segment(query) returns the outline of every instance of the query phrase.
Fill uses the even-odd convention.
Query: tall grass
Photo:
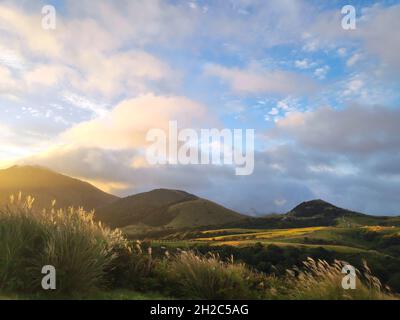
[[[323,300],[371,300],[398,299],[399,297],[391,293],[389,288],[384,288],[378,278],[373,275],[365,262],[362,273],[357,269],[356,288],[346,290],[341,286],[344,275],[341,270],[346,263],[342,261],[336,261],[331,264],[322,260],[316,261],[310,258],[303,262],[303,268],[295,267],[287,272],[287,276],[276,276],[272,274],[268,275],[250,269],[245,264],[232,261],[223,262],[218,255],[210,254],[203,256],[190,252],[183,252],[172,257],[166,264],[167,274],[169,285],[175,295],[182,297],[196,299],[246,299]]]
[[[119,250],[117,259],[114,260],[113,267],[108,273],[114,287],[133,289],[138,291],[153,290],[158,290],[162,289],[159,284],[161,283],[156,275],[156,270],[161,261],[158,259],[153,257],[152,252],[152,248],[150,247],[145,248],[140,241],[135,241],[137,242],[121,250]]]
[[[201,299],[244,299],[259,298],[264,278],[262,274],[251,271],[244,263],[235,263],[233,260],[224,262],[215,254],[209,254],[205,256],[201,256],[197,255],[193,252],[187,252],[183,251],[173,257],[169,262],[167,268],[167,272],[173,291],[180,296]]]
[[[331,264],[323,260],[316,260],[309,258],[303,262],[305,268],[301,269],[295,268],[288,271],[288,276],[280,287],[284,293],[280,296],[287,299],[316,300],[370,300],[399,299],[395,295],[391,294],[389,288],[384,288],[379,279],[374,276],[365,261],[362,271],[356,269],[356,288],[344,290],[342,286],[342,280],[345,275],[342,273],[342,269],[346,262],[336,260]]]
[[[113,262],[116,258],[116,252],[122,248],[126,247],[127,243],[119,231],[112,231],[93,221],[93,213],[86,212],[81,208],[58,209],[54,209],[54,202],[52,208],[38,212],[32,210],[33,198],[29,197],[23,200],[20,194],[16,200],[13,196],[9,205],[0,210],[0,288],[5,290],[35,292],[41,289],[42,269],[43,265],[52,265],[56,268],[57,292],[67,293],[76,292],[85,292],[106,285],[106,270],[112,268]]]

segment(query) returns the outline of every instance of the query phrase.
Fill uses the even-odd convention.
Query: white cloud
[[[306,42],[303,46],[302,49],[306,52],[307,52],[311,53],[316,51],[320,49],[320,45],[321,46],[319,41],[315,39],[310,39],[312,40],[306,40]]]
[[[357,94],[359,94],[364,85],[364,81],[361,79],[357,77],[354,77],[349,80],[343,93],[344,96],[349,96]]]
[[[327,74],[330,69],[330,67],[326,65],[325,66],[318,68],[317,67],[314,71],[314,74],[317,78],[323,80],[321,79],[325,79]]]
[[[270,112],[269,111],[269,115],[275,115],[279,114],[279,110],[276,108],[272,108]]]
[[[252,65],[246,69],[230,68],[214,64],[207,64],[204,70],[207,75],[215,76],[219,78],[223,81],[229,84],[233,91],[242,94],[273,93],[277,94],[300,93],[308,93],[313,92],[316,88],[315,83],[307,77],[290,72],[277,70],[272,71],[268,71],[256,65]]]
[[[69,92],[64,92],[62,96],[63,100],[79,108],[87,110],[92,111],[96,116],[101,117],[105,116],[108,110],[106,105],[102,105],[101,103],[91,101],[85,97]]]
[[[385,70],[389,73],[393,72],[392,66],[397,70],[400,66],[400,55],[397,54],[400,50],[400,38],[397,31],[400,29],[400,4],[385,6],[378,4],[373,4],[370,6],[365,6],[359,15],[356,29],[351,32],[342,29],[340,22],[341,18],[339,10],[332,10],[319,13],[315,16],[317,20],[310,26],[310,32],[313,36],[308,39],[304,49],[311,51],[318,49],[318,45],[323,49],[331,49],[340,46],[338,53],[342,57],[346,55],[346,51],[342,50],[344,45],[351,47],[362,47],[367,55],[379,58],[382,65],[389,67]]]
[[[56,65],[40,65],[35,67],[23,74],[23,82],[30,90],[34,90],[37,86],[48,87],[56,86],[66,77],[68,72],[70,72],[68,68],[62,66]]]
[[[0,65],[0,94],[12,92],[17,89],[17,83],[13,78],[11,71],[7,68]]]
[[[127,100],[120,103],[106,114],[102,117],[80,123],[65,132],[61,136],[62,140],[70,144],[88,147],[98,147],[112,149],[118,149],[141,148],[148,144],[145,139],[148,130],[155,128],[163,129],[167,131],[169,120],[176,120],[181,128],[198,128],[203,124],[207,123],[209,127],[212,123],[216,124],[216,122],[208,113],[206,107],[200,104],[183,97],[175,96],[156,96],[152,94],[146,94],[133,99]]]
[[[400,51],[400,38],[398,35],[398,31],[400,28],[400,5],[399,4],[388,7],[373,6],[365,11],[365,17],[361,22],[357,29],[357,34],[362,40],[367,50],[371,53],[376,55],[386,64],[396,67],[396,69],[400,68],[400,55],[398,54]]]
[[[107,98],[112,98],[128,92],[132,95],[146,92],[151,86],[152,82],[163,82],[171,86],[175,85],[179,79],[179,75],[171,69],[168,65],[151,55],[143,51],[137,50],[132,50],[124,52],[106,55],[93,51],[84,51],[75,58],[75,67],[82,76],[76,75],[69,81],[75,89],[86,93],[99,94]]]
[[[27,49],[33,53],[49,57],[52,56],[59,56],[62,51],[62,45],[54,33],[50,33],[42,29],[39,17],[37,14],[27,14],[13,7],[2,4],[0,4],[0,30],[4,31],[8,31],[8,37],[5,37],[10,47]]]
[[[383,152],[389,152],[400,149],[400,127],[397,125],[400,120],[400,111],[382,107],[372,107],[356,105],[340,110],[336,110],[329,107],[319,108],[313,111],[291,113],[281,120],[271,132],[271,136],[290,137],[303,146],[320,150],[333,152],[339,154],[359,154]]]
[[[110,9],[108,22],[113,21],[117,23],[118,17],[127,22],[124,12],[118,12],[116,8],[109,3],[93,5],[93,12],[98,14],[98,17],[77,19],[73,17],[67,18],[61,14],[57,15],[57,29],[50,32],[42,29],[38,13],[33,13],[23,9],[19,6],[0,4],[0,28],[1,32],[0,47],[0,64],[16,70],[11,74],[7,74],[7,79],[11,77],[19,89],[19,93],[40,91],[42,87],[48,90],[53,89],[53,95],[57,95],[58,85],[67,86],[71,88],[78,94],[100,95],[103,100],[112,101],[122,95],[135,95],[150,91],[160,85],[166,88],[172,88],[180,82],[180,74],[156,57],[139,48],[133,49],[130,37],[129,31],[136,30],[134,24],[127,24],[125,29],[106,28],[102,19],[102,10],[106,8]],[[162,4],[147,5],[143,4],[143,9],[154,9]],[[6,71],[2,70],[3,79],[2,84],[5,88]],[[84,11],[86,3],[82,3],[80,8]],[[7,88],[9,89],[11,82],[7,80]],[[151,10],[148,15],[155,15]]]
[[[301,69],[308,69],[313,67],[314,65],[315,67],[315,63],[311,61],[308,59],[304,59],[300,60],[296,60],[295,63],[295,67]]]
[[[12,99],[24,98],[15,105],[27,105],[21,114],[12,114],[21,122],[2,127],[0,157],[38,155],[29,159],[105,186],[108,182],[109,190],[126,189],[127,194],[160,186],[182,188],[242,209],[253,206],[263,213],[287,209],[306,198],[327,196],[343,204],[360,208],[366,202],[372,208],[383,202],[386,209],[398,206],[398,184],[390,185],[388,177],[382,185],[373,170],[392,178],[399,173],[398,142],[398,115],[383,109],[372,111],[365,109],[343,111],[319,110],[307,113],[300,112],[303,102],[292,98],[303,94],[312,102],[317,88],[312,78],[281,69],[294,67],[312,72],[317,79],[326,78],[329,68],[306,53],[324,49],[320,57],[336,55],[348,61],[348,65],[360,68],[374,55],[382,63],[372,73],[392,71],[396,78],[399,62],[399,6],[372,6],[359,22],[354,32],[344,32],[340,25],[340,10],[321,11],[312,4],[301,1],[220,1],[201,8],[199,3],[190,10],[190,2],[168,1],[122,0],[116,5],[114,1],[66,0],[54,32],[44,32],[40,27],[38,4],[17,4],[10,1],[0,4],[0,96]],[[270,98],[262,108],[266,120],[277,122],[278,134],[272,144],[284,136],[295,143],[257,154],[256,174],[243,180],[236,179],[223,167],[183,167],[149,168],[144,165],[140,153],[145,145],[144,134],[152,127],[164,127],[168,120],[175,119],[183,126],[215,127],[206,107],[183,96],[186,88],[180,87],[182,78],[195,81],[188,86],[197,95],[205,94],[209,99],[208,82],[197,91],[196,67],[212,57],[217,61],[241,62],[231,67],[209,63],[204,69],[205,73],[218,78],[229,86],[232,94],[253,96],[258,100]],[[371,103],[371,83],[367,77],[356,74],[337,84],[337,97],[346,100],[362,98]],[[303,53],[302,57],[294,61],[285,57],[274,60],[273,69],[250,62],[265,57],[267,49],[282,44],[293,46],[292,54]],[[232,102],[223,106],[243,115],[247,111],[245,104]],[[84,121],[58,135],[60,129],[49,129],[46,125],[63,128],[78,121]],[[65,103],[64,109],[47,109],[54,104]],[[351,179],[347,176],[358,170],[363,173]],[[88,117],[77,109],[92,112]],[[161,59],[164,53],[171,65]],[[183,68],[187,74],[181,74],[176,68]],[[226,192],[221,186],[232,185]],[[216,54],[209,55],[211,46]],[[38,115],[47,119],[39,122]],[[387,97],[383,90],[379,95]],[[343,153],[350,158],[342,159]],[[241,97],[230,97],[232,101]]]
[[[6,67],[20,71],[26,68],[26,62],[22,56],[17,52],[13,50],[7,49],[9,48],[3,47],[0,43],[0,65],[6,66]]]
[[[346,65],[348,66],[352,66],[354,65],[360,60],[361,56],[359,53],[356,53],[354,54],[347,60]]]

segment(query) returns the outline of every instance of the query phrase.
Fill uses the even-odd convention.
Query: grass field
[[[235,246],[251,246],[257,243],[265,245],[273,244],[277,246],[285,247],[290,246],[301,248],[312,248],[321,247],[332,251],[349,253],[362,252],[376,252],[376,245],[377,239],[386,239],[392,237],[400,237],[400,227],[364,226],[358,226],[356,227],[316,227],[281,229],[247,229],[243,228],[233,229],[214,229],[199,231],[194,238],[179,239],[179,233],[176,239],[170,236],[166,239],[160,239],[152,240],[152,243],[159,246],[187,248],[205,244],[211,246],[220,246],[224,245]],[[365,239],[364,234],[373,234],[375,237],[373,241]]]
[[[235,231],[231,229],[233,232],[233,234],[227,235],[210,237],[198,238],[197,241],[219,241],[244,240],[253,240],[276,239],[286,239],[299,238],[297,237],[313,233],[317,231],[326,229],[328,227],[311,227],[307,228],[301,228],[281,229],[265,230],[261,230],[255,231],[253,228],[248,231],[245,229],[241,229],[241,232]],[[227,229],[226,229],[221,230],[226,233]],[[215,232],[218,233],[218,230]]]
[[[33,198],[29,197],[24,201],[12,198],[9,206],[0,211],[0,274],[2,281],[0,288],[0,299],[24,300],[63,299],[107,300],[176,299],[323,299],[383,299],[398,298],[391,293],[400,292],[399,251],[400,227],[376,225],[343,227],[321,226],[272,229],[240,228],[213,228],[169,229],[147,226],[146,242],[133,238],[127,239],[119,229],[112,230],[94,221],[93,214],[80,209],[56,210],[37,212],[32,209]],[[360,289],[350,297],[341,289],[342,266],[351,263],[360,273]],[[52,264],[57,270],[57,291],[44,291],[41,284],[42,278],[41,266]],[[140,225],[124,228],[125,233],[139,231]]]

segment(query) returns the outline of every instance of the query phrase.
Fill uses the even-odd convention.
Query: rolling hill
[[[335,206],[325,201],[319,199],[301,203],[285,214],[276,214],[259,217],[246,217],[245,219],[226,224],[224,227],[229,228],[266,228],[273,229],[300,228],[322,226],[341,226],[345,227],[358,226],[369,226],[373,225],[390,226],[400,226],[400,217],[396,216],[374,216],[345,209]]]
[[[320,199],[304,202],[303,202],[294,208],[286,215],[299,218],[311,218],[320,217],[336,219],[345,216],[362,216],[363,214],[345,209],[337,207],[325,201]]]
[[[157,227],[178,228],[208,226],[228,223],[242,220],[245,216],[205,199],[200,198],[196,196],[183,191],[163,189],[157,189],[152,191],[143,193],[120,199],[115,202],[98,209],[96,215],[96,219],[102,221],[112,227],[125,227],[131,225],[143,225]]]
[[[400,226],[400,218],[397,216],[374,216],[341,208],[319,199],[301,203],[286,214],[284,219],[294,219],[298,221],[309,222],[329,226],[353,227],[362,226],[372,226],[376,225],[385,226]]]
[[[285,214],[278,214],[261,217],[252,217],[240,214],[208,200],[200,198],[184,191],[163,189],[159,189],[122,198],[104,192],[86,182],[63,175],[42,167],[34,166],[15,166],[0,171],[0,205],[8,203],[10,195],[22,192],[24,196],[31,195],[35,197],[34,207],[40,209],[48,207],[53,200],[57,200],[57,207],[81,206],[88,210],[96,209],[96,218],[112,227],[128,227],[141,230],[141,232],[153,231],[159,229],[169,229],[202,228],[210,226],[215,226],[229,228],[267,228],[271,229],[300,228],[323,226],[340,226],[344,227],[370,225],[393,226],[400,226],[400,217],[394,217],[372,216],[340,208],[322,200],[314,200],[301,203]]]
[[[88,210],[91,210],[110,203],[118,199],[118,197],[111,195],[100,190],[88,183],[57,173],[45,168],[36,166],[14,166],[0,171],[0,206],[8,203],[10,195],[16,195],[20,192],[25,196],[30,195],[35,198],[34,207],[38,209],[48,208],[53,200],[56,199],[56,207],[81,206]]]

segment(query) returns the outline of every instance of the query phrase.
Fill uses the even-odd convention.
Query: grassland
[[[32,210],[33,197],[22,200],[20,196],[0,211],[0,278],[4,280],[0,285],[0,299],[115,299],[119,300],[162,299],[265,299],[398,299],[396,292],[400,292],[399,251],[400,228],[393,226],[320,226],[277,229],[237,228],[201,228],[181,230],[147,226],[147,242],[128,240],[119,229],[110,229],[95,221],[92,214],[80,209],[56,209],[37,211]],[[359,270],[360,290],[349,293],[344,291],[340,284],[342,266],[349,263]],[[43,291],[41,285],[41,266],[52,264],[57,269],[57,292]],[[124,228],[125,233],[139,231],[140,225]],[[150,234],[165,233],[151,239]],[[387,289],[386,285],[395,290]]]
[[[316,259],[326,259],[331,262],[341,260],[362,268],[363,261],[367,261],[371,268],[379,277],[382,281],[396,292],[400,292],[400,261],[399,257],[400,251],[400,227],[394,226],[369,225],[363,226],[354,224],[351,226],[347,225],[276,229],[237,228],[225,228],[176,232],[157,239],[148,239],[151,246],[173,252],[177,250],[195,250],[201,253],[213,252],[219,254],[225,259],[232,257],[268,274],[272,273],[283,274],[294,265],[299,266],[303,260],[310,256]]]
[[[161,239],[153,239],[152,242],[156,245],[160,245],[172,247],[181,247],[186,248],[204,244],[211,246],[221,246],[225,245],[234,246],[251,246],[257,243],[265,245],[273,244],[277,246],[291,246],[301,248],[309,248],[322,247],[326,249],[341,252],[377,252],[377,239],[381,239],[400,238],[400,227],[364,226],[357,227],[316,227],[281,229],[248,229],[242,228],[234,229],[214,229],[199,231],[184,239],[180,239],[180,233]],[[367,239],[369,234],[375,235],[373,241]]]

